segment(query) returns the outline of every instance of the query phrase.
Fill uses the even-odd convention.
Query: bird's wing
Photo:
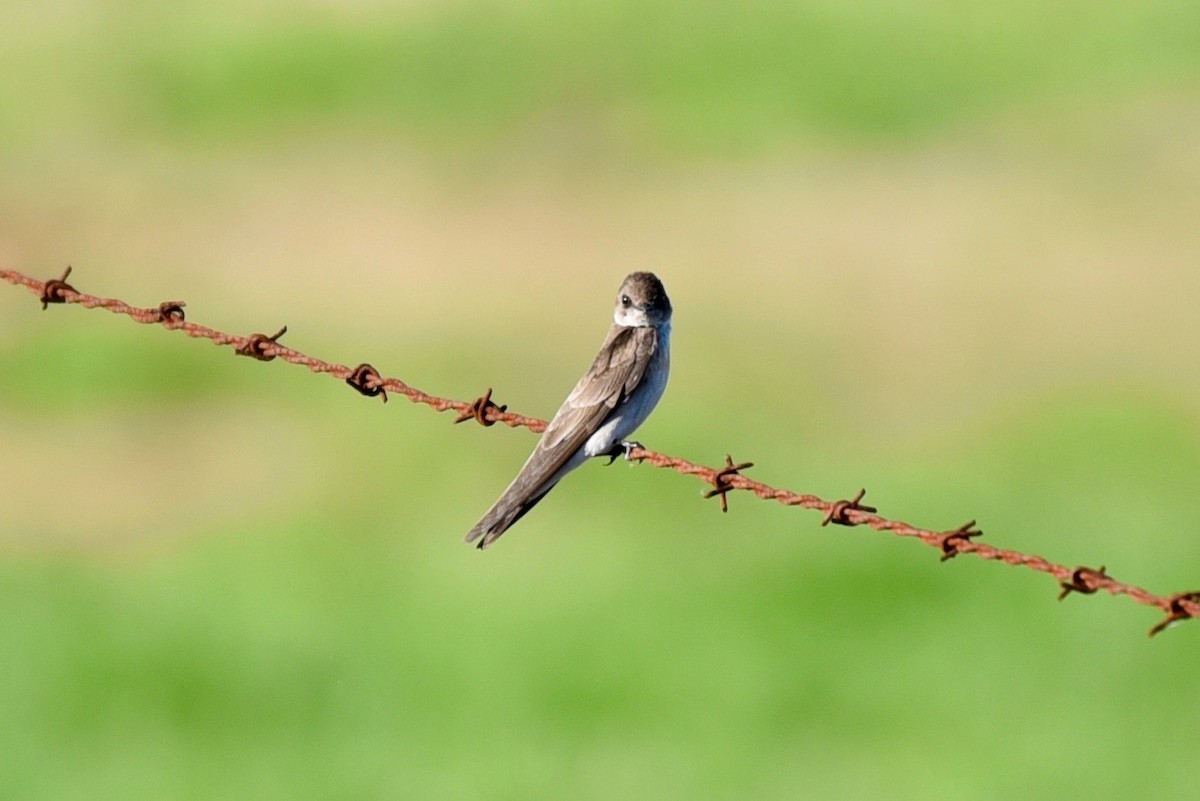
[[[642,380],[658,345],[658,331],[651,327],[629,327],[613,326],[587,374],[579,381],[549,424],[538,447],[556,451],[562,447],[570,456],[601,426],[612,411],[629,397]]]

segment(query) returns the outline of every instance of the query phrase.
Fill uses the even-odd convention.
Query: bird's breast
[[[665,390],[669,373],[669,347],[670,329],[668,325],[659,329],[655,351],[641,380],[627,399],[613,410],[604,423],[585,443],[584,450],[590,457],[607,454],[615,444],[626,440],[646,420],[661,398]]]

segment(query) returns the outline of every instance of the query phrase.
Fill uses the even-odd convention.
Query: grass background
[[[240,333],[289,326],[288,343],[333,361],[367,361],[430,392],[470,399],[489,386],[516,411],[549,416],[595,351],[619,280],[633,268],[659,272],[677,308],[673,378],[662,406],[638,435],[651,447],[713,464],[730,451],[763,480],[833,498],[865,486],[885,514],[940,529],[977,517],[990,540],[1168,592],[1195,588],[1200,551],[1191,500],[1200,480],[1196,303],[1200,296],[1200,7],[1181,2],[1039,4],[1017,0],[969,10],[931,3],[320,3],[219,2],[7,4],[0,17],[0,264],[46,277],[73,263],[77,288],[146,305],[182,296],[193,319]],[[735,496],[725,517],[684,477],[644,468],[586,466],[486,555],[459,542],[533,446],[528,432],[458,427],[398,398],[384,407],[283,363],[259,364],[171,333],[72,307],[41,311],[20,289],[0,293],[0,793],[5,798],[667,798],[1183,796],[1196,792],[1190,738],[1200,706],[1192,674],[1200,645],[1189,624],[1146,641],[1154,612],[1107,596],[1055,602],[1047,578],[966,558],[940,565],[931,551],[867,531],[818,529],[815,516]]]

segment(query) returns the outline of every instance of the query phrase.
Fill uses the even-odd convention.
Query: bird
[[[484,550],[535,506],[566,475],[592,457],[608,456],[610,465],[621,454],[628,460],[633,449],[642,445],[627,439],[646,420],[663,395],[669,374],[672,307],[662,282],[651,272],[633,272],[624,279],[617,293],[613,310],[613,323],[589,369],[571,391],[546,428],[532,453],[504,492],[466,536],[466,541]]]

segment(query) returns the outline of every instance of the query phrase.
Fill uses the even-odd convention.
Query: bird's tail
[[[551,483],[538,494],[523,501],[517,501],[514,496],[521,494],[521,487],[510,486],[478,523],[466,534],[465,541],[469,543],[478,541],[476,546],[480,549],[485,549],[530,510],[556,485]]]

